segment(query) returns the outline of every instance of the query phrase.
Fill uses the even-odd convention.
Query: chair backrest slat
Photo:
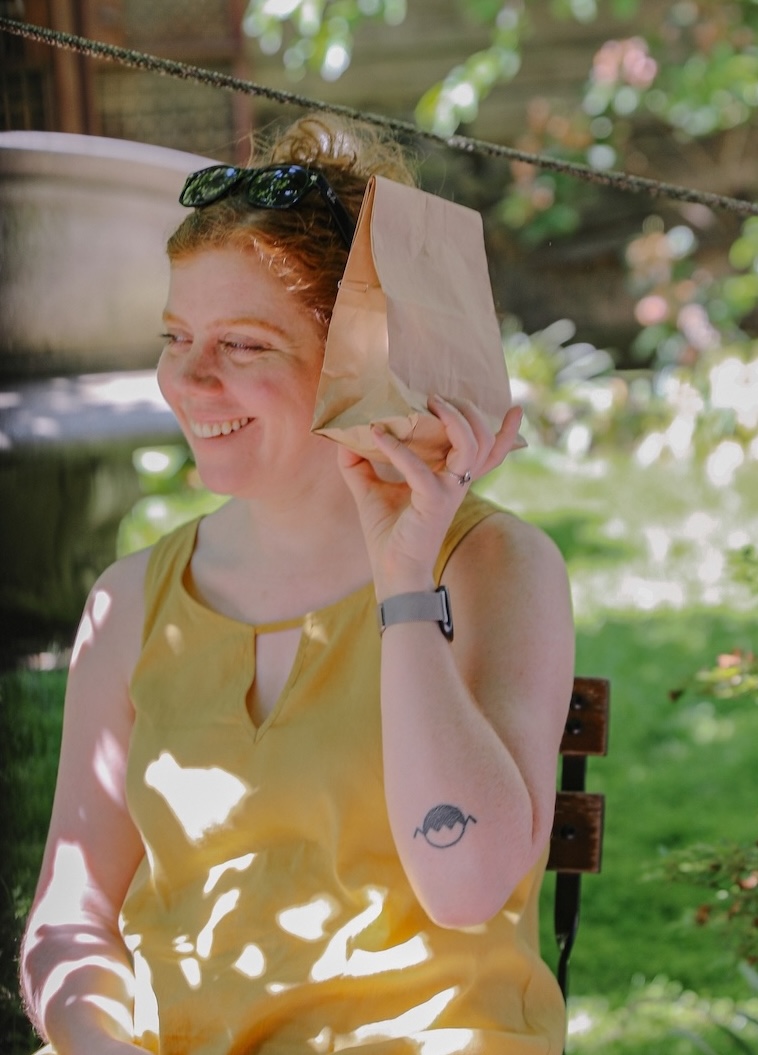
[[[548,869],[564,873],[599,873],[601,869],[604,816],[604,795],[562,790],[557,794],[555,816],[548,863]]]
[[[605,805],[604,795],[586,792],[585,786],[587,756],[603,756],[607,753],[608,739],[610,683],[604,678],[575,677],[560,753],[562,757],[560,787],[558,791],[547,868],[556,872],[554,923],[556,940],[560,954],[556,972],[563,995],[567,998],[569,960],[578,928],[582,873],[598,873],[601,868]]]
[[[598,678],[578,677],[574,679],[574,685],[560,750],[563,756],[579,755],[584,756],[592,755],[601,756],[607,754],[608,738],[608,723],[610,686],[607,680]]]

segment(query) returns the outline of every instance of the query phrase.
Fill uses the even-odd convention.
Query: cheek
[[[156,370],[156,378],[159,389],[167,403],[171,406],[173,395],[173,382],[170,357],[167,349],[164,349],[159,358]]]

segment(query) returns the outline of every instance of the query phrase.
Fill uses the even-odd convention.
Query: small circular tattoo
[[[420,832],[429,845],[438,848],[448,848],[459,842],[462,837],[469,822],[476,823],[476,818],[471,815],[465,817],[459,808],[448,804],[443,804],[434,807],[427,814],[421,828],[417,828],[414,834],[414,839]]]

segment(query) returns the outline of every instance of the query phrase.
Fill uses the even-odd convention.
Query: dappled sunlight
[[[595,1020],[587,1009],[582,1009],[569,1016],[568,1022],[567,1033],[569,1037],[574,1037],[586,1033],[592,1029]]]
[[[158,759],[149,764],[145,773],[145,784],[161,795],[181,825],[190,840],[197,842],[209,831],[222,825],[250,790],[243,781],[219,767],[181,767],[169,752],[163,751]]]
[[[714,487],[727,487],[732,484],[735,474],[742,466],[746,458],[745,452],[741,444],[731,440],[726,440],[721,443],[711,452],[706,460],[705,468],[706,476]]]
[[[196,947],[198,955],[205,959],[211,956],[214,931],[219,922],[236,908],[240,898],[240,889],[234,889],[220,895],[213,907],[209,920],[199,933],[197,938]]]
[[[758,997],[740,1001],[726,998],[707,999],[663,976],[648,980],[640,976],[633,981],[625,1002],[614,1008],[607,999],[590,996],[570,999],[569,1005],[567,1051],[573,1055],[606,1055],[608,1051],[636,1053],[651,1050],[701,1051],[711,1053],[741,1050],[752,1053],[758,1036]],[[686,1046],[675,1046],[677,1038],[686,1038]]]
[[[681,583],[673,580],[656,580],[646,579],[634,574],[628,574],[621,577],[617,594],[614,599],[615,603],[644,611],[651,611],[663,606],[682,608],[686,600],[685,590]]]
[[[85,918],[81,902],[81,893],[87,886],[87,868],[80,845],[61,840],[56,847],[51,878],[42,896],[37,903],[34,915],[35,929],[48,925],[54,925],[63,919],[71,923],[83,922]]]
[[[255,854],[252,852],[211,867],[208,874],[208,879],[203,889],[203,894],[210,894],[224,874],[229,871],[242,872],[249,868],[255,858]]]
[[[266,963],[265,958],[260,948],[253,943],[249,943],[243,949],[240,955],[234,964],[234,969],[251,979],[262,977],[265,971]]]
[[[311,969],[311,980],[322,981],[350,973],[348,969],[351,956],[352,940],[380,916],[386,894],[375,888],[369,888],[366,892],[369,902],[366,908],[336,932],[329,942],[323,954]]]
[[[386,895],[378,890],[368,890],[370,905],[336,932],[330,940],[324,952],[311,969],[310,975],[313,981],[323,981],[336,977],[365,977],[388,971],[393,971],[415,966],[426,961],[431,955],[424,937],[419,934],[405,942],[388,948],[372,951],[355,947],[354,939],[380,916]]]
[[[466,1050],[474,1040],[474,1032],[466,1029],[450,1029],[436,1029],[431,1031],[426,1035],[417,1039],[420,1055],[455,1055]]]
[[[197,959],[191,956],[187,956],[179,961],[179,966],[186,980],[188,986],[192,989],[198,989],[202,981],[202,976],[199,963]]]
[[[122,750],[116,737],[108,729],[103,729],[96,744],[93,760],[93,768],[96,776],[103,790],[110,799],[118,804],[121,800],[122,789],[119,785],[119,777],[122,754]]]
[[[550,533],[567,559],[577,617],[593,617],[610,608],[647,612],[663,609],[681,610],[691,604],[728,605],[740,610],[750,603],[750,594],[736,582],[730,570],[732,554],[755,541],[755,493],[745,475],[729,487],[714,489],[701,468],[696,474],[686,465],[630,469],[627,462],[612,469],[604,492],[602,485],[589,482],[553,481],[559,490],[549,502],[565,510],[562,519],[533,512],[526,515]],[[535,510],[546,504],[537,478],[534,485],[525,479],[523,508]],[[563,525],[573,518],[586,526],[567,537]],[[501,500],[520,513],[520,503],[503,495]],[[518,478],[513,489],[517,494],[523,480]],[[596,510],[606,509],[605,520]]]
[[[39,1007],[45,1009],[65,988],[67,983],[76,972],[88,971],[94,968],[104,971],[118,979],[128,999],[132,1000],[134,985],[132,971],[124,964],[117,962],[107,951],[99,955],[73,956],[56,964],[46,977],[39,1000]],[[124,1019],[125,1011],[123,1002],[116,1000],[104,1000],[100,1007],[104,1010],[116,1009],[116,1021],[126,1022],[128,1030],[131,1031],[132,1023],[131,1015]]]
[[[107,591],[100,589],[94,593],[90,603],[81,620],[71,657],[71,665],[75,666],[83,647],[91,645],[94,641],[96,630],[102,626],[110,610],[112,603],[112,598]]]
[[[131,1015],[120,1001],[103,996],[91,994],[82,998],[82,1003],[91,1005],[104,1012],[109,1019],[117,1024],[123,1030],[126,1035],[130,1035],[133,1029],[133,1019]]]
[[[181,655],[184,649],[184,638],[180,629],[175,624],[167,623],[164,629],[164,635],[167,643],[174,655]]]
[[[113,957],[108,935],[103,933],[101,925],[93,921],[92,912],[86,910],[85,898],[90,888],[84,855],[79,845],[60,840],[56,848],[51,876],[46,888],[35,907],[26,943],[27,962],[32,965],[37,956],[45,957],[49,941],[61,940],[69,953],[59,960],[46,976],[39,998],[39,1008],[44,1009],[62,994],[75,973],[95,971],[104,972],[117,982],[121,998],[115,999],[101,995],[80,998],[96,1005],[112,1020],[128,1031],[132,1028],[131,1016],[125,1009],[124,998],[131,1002],[134,992],[134,976],[128,964]]]
[[[457,987],[451,987],[435,995],[430,999],[394,1018],[367,1024],[356,1029],[353,1033],[336,1039],[335,1050],[371,1040],[398,1039],[414,1035],[430,1028],[457,994]],[[470,1039],[473,1035],[470,1030],[436,1030],[434,1037],[428,1039],[421,1049],[427,1055],[441,1055],[445,1052],[460,1051],[466,1038]],[[451,1039],[455,1041],[455,1047],[448,1047]]]
[[[325,936],[325,924],[339,911],[339,907],[333,899],[326,897],[316,897],[306,904],[286,909],[279,912],[277,916],[277,921],[280,927],[288,933],[307,941],[317,941]]]
[[[194,941],[186,934],[173,940],[173,950],[177,957],[178,966],[189,988],[193,990],[199,989],[203,982],[202,962],[210,959],[213,953],[214,936],[219,924],[236,910],[240,901],[242,891],[238,888],[234,888],[220,895],[212,905],[207,921],[199,931]],[[266,962],[263,952],[255,945],[251,943],[245,946],[234,965],[235,969],[249,978],[260,977],[265,971]],[[132,936],[129,943],[135,950],[139,948],[141,938]]]

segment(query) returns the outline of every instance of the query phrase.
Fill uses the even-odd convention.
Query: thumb
[[[357,497],[361,494],[373,483],[377,480],[376,474],[370,461],[361,455],[341,444],[338,451],[338,464],[343,477],[352,494]]]

